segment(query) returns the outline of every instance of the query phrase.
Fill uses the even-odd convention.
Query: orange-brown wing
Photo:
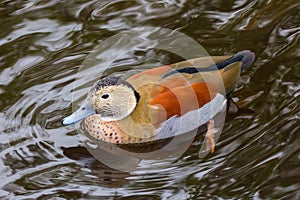
[[[140,99],[135,109],[131,114],[131,118],[137,123],[145,124],[149,124],[149,123],[153,125],[161,122],[165,120],[166,118],[165,114],[163,109],[151,109],[156,107],[149,106],[149,102],[156,96],[174,88],[187,85],[188,81],[182,76],[178,76],[170,77],[163,79],[158,76],[154,77],[148,74],[141,77],[139,73],[140,78],[136,76],[134,80],[132,75],[127,81],[136,89],[140,96]],[[158,121],[156,122],[153,121]]]
[[[153,110],[150,114],[152,119],[152,123],[157,126],[162,122],[166,120],[175,115],[180,116],[190,111],[195,110],[201,107],[215,97],[217,93],[217,89],[214,84],[210,83],[201,82],[194,84],[171,88],[164,88],[163,92],[156,94],[151,100],[149,104]]]
[[[144,76],[144,75],[159,76],[171,70],[171,66],[169,65],[165,65],[167,66],[164,66],[156,68],[146,70],[137,74],[133,75],[129,78],[129,80],[133,80]]]
[[[152,92],[152,96],[155,96],[159,94],[167,91],[173,88],[174,88],[182,86],[186,86],[188,84],[188,80],[182,76],[174,76],[176,77],[172,77],[165,79],[164,79],[160,81],[156,84],[153,87]]]

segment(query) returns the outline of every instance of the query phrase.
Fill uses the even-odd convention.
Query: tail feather
[[[242,63],[242,71],[244,70],[254,62],[255,58],[255,54],[249,50],[244,50],[237,53],[230,58],[219,63],[217,63],[215,64],[218,69],[220,69],[224,68],[229,65],[235,62],[241,61]]]
[[[245,69],[253,63],[255,58],[255,54],[252,52],[248,50],[244,50],[244,51],[239,52],[228,59],[210,66],[206,68],[199,68],[191,67],[183,68],[172,70],[161,76],[164,78],[165,78],[174,74],[179,73],[185,73],[190,74],[202,72],[207,72],[211,71],[220,70],[224,68],[233,63],[238,62],[242,62],[242,67],[241,71],[245,70]]]
[[[242,71],[244,70],[254,62],[255,58],[255,54],[252,52],[248,50],[243,50],[245,51],[242,51],[234,55],[237,56],[242,55]]]

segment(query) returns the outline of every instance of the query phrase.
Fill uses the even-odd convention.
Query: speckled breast
[[[97,140],[99,140],[115,144],[126,144],[141,143],[150,142],[155,140],[155,136],[149,137],[136,137],[132,135],[125,133],[119,126],[117,122],[114,122],[100,121],[96,114],[91,116],[87,117],[84,122],[84,128],[87,134],[93,138]]]

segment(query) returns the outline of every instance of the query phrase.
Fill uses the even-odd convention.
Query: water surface
[[[7,1],[0,2],[0,121],[0,156],[1,198],[14,199],[35,198],[42,199],[57,198],[68,199],[72,198],[131,199],[141,198],[156,199],[246,198],[263,199],[300,199],[300,150],[299,145],[300,119],[300,63],[300,5],[297,0],[281,1],[245,1],[241,0],[187,1],[183,0],[157,1],[132,0],[102,1]],[[225,124],[215,152],[200,159],[198,153],[202,143],[196,142],[178,159],[147,160],[142,162],[136,170],[130,173],[117,171],[97,162],[87,156],[80,160],[74,153],[79,149],[82,156],[88,154],[82,147],[81,141],[74,127],[61,127],[61,119],[72,112],[72,99],[73,84],[82,63],[92,50],[106,39],[123,31],[145,26],[162,27],[179,31],[187,35],[201,44],[210,55],[219,55],[232,54],[245,48],[255,52],[257,58],[254,64],[244,72],[233,95],[234,100],[245,110],[252,110],[229,117]],[[144,46],[143,48],[135,49],[114,65],[111,73],[125,73],[130,67],[145,63],[168,64],[179,61],[181,58],[169,53]],[[78,90],[81,96],[85,95],[85,90]]]

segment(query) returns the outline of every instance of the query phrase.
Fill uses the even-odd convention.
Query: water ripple
[[[295,0],[287,1],[250,1],[246,0],[222,1],[193,1],[179,0],[157,1],[144,0],[90,1],[27,1],[4,1],[0,3],[0,21],[3,27],[0,33],[0,173],[1,180],[0,198],[14,199],[23,198],[45,198],[80,199],[93,198],[115,199],[128,198],[171,199],[234,198],[275,199],[279,198],[299,199],[299,159],[300,79],[299,2]],[[74,127],[62,127],[60,120],[72,111],[72,103],[85,96],[90,84],[97,78],[91,68],[85,70],[87,78],[74,89],[74,84],[83,61],[97,45],[101,44],[108,38],[124,30],[129,30],[143,26],[163,27],[181,31],[201,43],[210,54],[220,55],[233,53],[243,49],[249,49],[255,52],[257,58],[255,63],[243,74],[233,95],[234,99],[243,109],[235,116],[228,116],[215,152],[199,160],[199,150],[203,140],[196,141],[179,159],[167,158],[160,160],[143,160],[132,173],[122,172],[112,169],[97,161],[81,145],[81,141]],[[167,52],[155,50],[155,45],[144,37],[140,44],[133,46],[131,51],[125,53],[121,50],[107,53],[123,54],[112,65],[112,70],[105,73],[121,74],[140,65],[147,67],[179,61],[181,59]]]

